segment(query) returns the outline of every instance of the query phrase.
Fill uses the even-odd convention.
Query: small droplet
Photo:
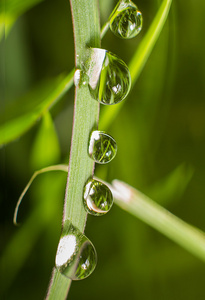
[[[120,58],[108,51],[103,49],[96,48],[92,48],[91,58],[91,62],[90,67],[88,71],[89,81],[89,86],[90,92],[92,97],[101,103],[106,105],[110,105],[117,104],[125,98],[129,92],[131,85],[131,78],[129,70],[127,66]]]
[[[88,213],[93,215],[96,216],[100,216],[106,214],[111,208],[113,204],[113,198],[112,194],[110,190],[106,185],[101,182],[94,179],[90,179],[85,186],[84,191],[84,197],[83,201],[85,209]]]
[[[74,85],[77,87],[87,86],[89,81],[89,78],[87,74],[81,70],[80,69],[76,69],[75,73],[74,74]]]
[[[97,259],[97,255],[94,247],[90,240],[75,227],[70,223],[66,231],[62,235],[59,242],[55,262],[56,268],[65,276],[73,280],[80,280],[85,278],[89,276],[94,270],[96,265]]]
[[[92,159],[96,162],[101,164],[105,164],[111,161],[115,156],[117,152],[117,146],[116,142],[114,138],[102,131],[93,131],[91,135],[90,141],[89,144],[89,154]]]
[[[129,39],[134,37],[141,31],[143,22],[142,15],[137,6],[131,1],[127,0],[122,0],[117,6],[114,10],[110,17],[110,28],[111,30],[115,35],[124,39]]]

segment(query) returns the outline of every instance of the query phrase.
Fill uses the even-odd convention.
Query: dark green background
[[[163,31],[139,79],[128,97],[124,106],[108,131],[115,137],[119,149],[116,158],[109,165],[96,167],[97,174],[108,181],[116,178],[124,181],[149,195],[183,220],[205,231],[205,158],[205,55],[204,23],[205,4],[203,0],[179,0],[173,2],[169,18]],[[86,280],[72,283],[68,299],[107,299],[138,299],[143,300],[204,299],[205,268],[202,262],[145,224],[115,206],[109,214],[101,218],[88,216],[86,234],[95,245],[98,255],[98,262],[95,272]],[[55,254],[60,233],[66,175],[57,173],[41,175],[32,186],[22,205],[19,217],[22,223],[21,227],[15,228],[12,223],[13,213],[17,199],[35,169],[31,162],[32,147],[40,124],[40,120],[29,132],[19,139],[0,149],[0,170],[1,188],[0,193],[1,215],[0,240],[2,256],[7,250],[7,245],[27,226],[27,233],[12,251],[14,258],[5,260],[0,273],[0,290],[7,287],[0,299],[42,299],[45,295],[55,258]],[[74,46],[69,2],[65,0],[42,2],[19,18],[5,43],[1,42],[0,47],[5,47],[6,85],[5,91],[7,102],[15,100],[40,81],[71,70],[74,66]],[[143,14],[144,24],[142,32],[134,40],[120,40],[109,31],[102,42],[102,47],[110,50],[128,63],[147,30],[157,11],[160,1],[138,0],[136,3]],[[52,163],[68,162],[71,135],[74,89],[71,89],[57,106],[51,110],[61,146],[61,157]],[[158,185],[163,190],[163,179],[181,164],[184,164],[184,178],[190,169],[195,171],[183,195],[180,191],[180,187],[174,189],[175,192],[167,190],[163,191],[163,199],[159,188],[153,193],[152,187]],[[101,0],[101,23],[105,22],[116,2],[107,0]],[[31,248],[18,270],[14,275],[13,270],[20,260],[22,250],[30,244]],[[30,224],[27,220],[39,206],[39,212]]]

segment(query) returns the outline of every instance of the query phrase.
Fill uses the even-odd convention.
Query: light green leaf
[[[9,33],[11,28],[19,16],[40,2],[44,1],[42,0],[6,0],[0,2],[0,40],[4,35],[4,33],[6,38]]]
[[[184,164],[182,164],[175,169],[165,177],[157,182],[152,186],[146,192],[150,197],[159,203],[165,205],[169,203],[169,202],[173,203],[173,202],[178,200],[182,196],[186,189],[193,175],[194,171],[192,167]]]
[[[44,112],[52,107],[69,89],[73,83],[73,70],[69,75],[65,76],[61,75],[56,78],[43,83],[24,97],[16,101],[10,107],[6,107],[5,111],[0,116],[0,145],[6,144],[15,139],[18,138],[34,125],[37,120],[41,117]]]
[[[59,161],[60,157],[60,148],[58,139],[53,121],[51,116],[49,112],[48,111],[43,115],[42,120],[39,129],[32,148],[31,157],[31,163],[32,169],[39,169],[46,166],[57,163]]]

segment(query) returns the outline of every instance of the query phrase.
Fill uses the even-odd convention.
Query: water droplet
[[[77,87],[87,86],[89,81],[89,78],[87,74],[81,70],[80,69],[76,69],[75,73],[74,74],[74,85]]]
[[[141,31],[143,22],[142,15],[137,6],[131,1],[122,0],[116,7],[110,17],[110,28],[111,30],[115,35],[124,39],[129,39],[134,37]]]
[[[101,182],[94,179],[90,179],[85,186],[84,191],[84,199],[83,201],[85,209],[87,212],[95,216],[100,216],[106,214],[111,208],[113,204],[113,198],[112,194],[110,190],[106,185]]]
[[[110,162],[115,156],[117,152],[117,146],[116,142],[114,138],[102,131],[93,131],[91,135],[89,146],[89,154],[92,159],[96,162],[102,164],[104,164]]]
[[[73,280],[80,280],[85,278],[89,276],[94,270],[96,265],[97,259],[97,255],[95,249],[93,245],[88,238],[75,227],[70,223],[68,227],[61,237],[58,246],[55,262],[56,268],[65,276]]]
[[[90,67],[87,73],[89,77],[89,87],[91,95],[94,99],[98,100],[101,104],[109,105],[116,104],[121,101],[126,97],[129,92],[131,85],[131,78],[129,70],[127,66],[120,58],[108,51],[103,49],[95,48],[91,48],[91,60]]]

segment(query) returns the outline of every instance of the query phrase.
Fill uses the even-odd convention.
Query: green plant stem
[[[109,28],[110,24],[109,26],[109,22],[110,21],[106,22],[103,26],[101,30],[101,39],[103,39],[103,38],[107,32]]]
[[[116,204],[126,211],[133,215],[157,230],[181,246],[185,249],[205,262],[205,236],[204,232],[203,232],[180,219],[142,193],[125,183],[118,180],[114,180],[111,185],[109,185],[112,191]]]
[[[88,149],[89,137],[92,130],[97,128],[99,113],[99,103],[91,98],[88,86],[76,87],[75,96],[74,117],[72,137],[72,142],[70,154],[68,177],[64,206],[63,227],[68,222],[72,222],[82,233],[84,230],[87,215],[84,209],[82,200],[84,184],[93,174],[94,168],[94,163],[88,155]],[[76,68],[79,68],[86,58],[85,55],[88,47],[100,47],[100,29],[98,4],[97,0],[80,0],[70,0],[73,20],[75,47],[75,56]],[[62,275],[54,268],[53,274],[47,296],[47,299],[65,299],[67,295],[71,282]]]
[[[79,88],[76,88],[74,114],[74,118],[71,149],[70,156],[68,176],[68,182],[66,191],[63,223],[67,220],[71,221],[76,227],[82,231],[84,230],[86,215],[82,202],[83,188],[87,179],[93,175],[94,163],[88,154],[88,148],[89,138],[92,130],[97,128],[99,113],[99,103],[92,98],[90,94],[88,86],[83,86]],[[75,45],[76,69],[80,66],[88,47],[100,47],[100,32],[98,4],[96,0],[84,0],[80,2],[80,6],[78,0],[70,0],[71,4],[74,29]]]

